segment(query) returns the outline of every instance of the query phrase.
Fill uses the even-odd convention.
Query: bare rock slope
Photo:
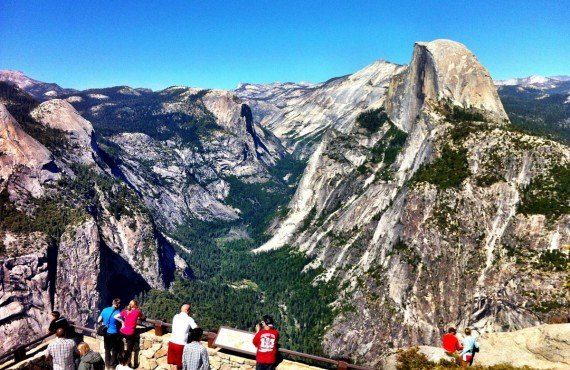
[[[405,67],[380,60],[353,74],[332,79],[319,84],[306,84],[278,83],[266,85],[242,84],[234,91],[237,95],[251,105],[262,126],[266,127],[280,139],[292,153],[301,158],[307,158],[314,150],[327,130],[334,125],[338,129],[349,126],[361,111],[374,106],[385,93],[388,87],[390,77]]]

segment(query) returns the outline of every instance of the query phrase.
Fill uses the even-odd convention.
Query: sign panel
[[[246,354],[255,355],[256,353],[256,348],[253,344],[252,341],[254,337],[254,333],[249,332],[237,329],[230,328],[226,327],[221,327],[217,334],[214,344],[215,346],[226,349],[235,351]]]

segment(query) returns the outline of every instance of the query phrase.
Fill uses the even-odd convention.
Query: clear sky
[[[414,42],[447,37],[466,44],[497,80],[534,74],[549,75],[570,74],[570,1],[487,1],[364,1],[350,0],[304,1],[210,0],[160,1],[0,0],[0,69],[17,69],[36,79],[76,88],[99,87],[125,84],[135,87],[163,88],[174,84],[214,88],[233,88],[240,82],[308,81],[317,82],[353,72],[378,59],[384,59],[402,64],[409,63]]]

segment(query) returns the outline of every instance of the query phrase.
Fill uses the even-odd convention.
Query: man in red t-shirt
[[[453,356],[457,361],[458,357],[458,352],[463,349],[460,342],[456,336],[456,329],[450,326],[447,333],[442,336],[442,346],[448,355]]]
[[[256,334],[253,339],[253,343],[257,349],[256,358],[256,370],[275,370],[277,363],[278,346],[279,332],[274,327],[274,321],[272,317],[268,315],[265,315],[261,323],[256,326]]]

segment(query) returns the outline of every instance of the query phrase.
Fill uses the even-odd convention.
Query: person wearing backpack
[[[119,298],[113,300],[111,307],[104,308],[98,319],[99,326],[98,330],[98,334],[103,336],[104,340],[105,358],[105,364],[108,369],[116,367],[118,363],[117,357],[123,350],[123,345],[122,338],[119,331],[120,327],[120,322],[114,317],[121,312],[119,308],[121,302]]]

